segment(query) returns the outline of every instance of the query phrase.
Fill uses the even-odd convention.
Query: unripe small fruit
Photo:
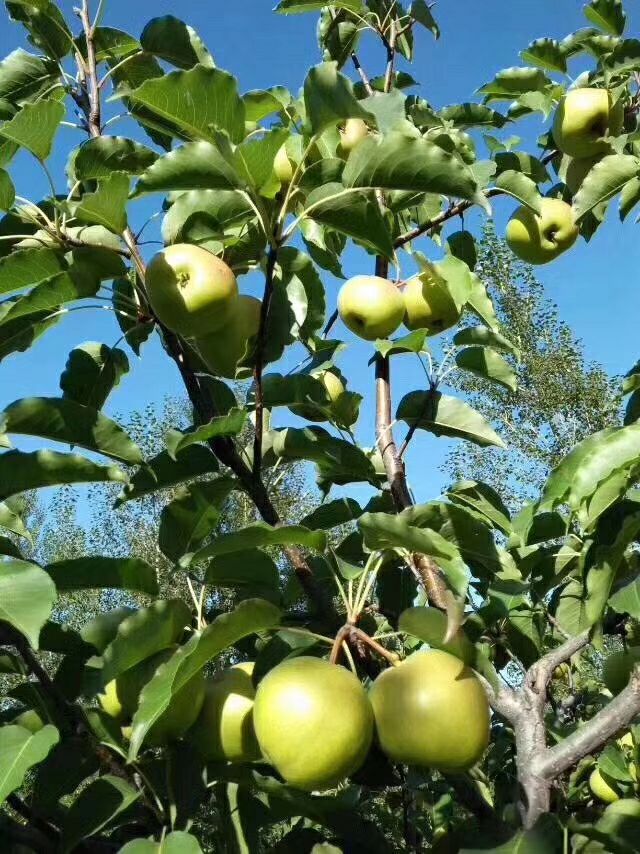
[[[199,718],[189,734],[189,738],[201,755],[208,761],[227,761],[237,763],[255,762],[260,756],[260,750],[255,734],[253,722],[253,712],[255,689],[252,681],[253,663],[247,662],[224,670],[207,680],[205,686],[205,698]]]
[[[386,670],[375,680],[369,695],[373,707],[378,738],[381,748],[393,761],[420,767],[430,767],[445,771],[463,771],[474,765],[480,759],[488,744],[489,736],[490,711],[486,695],[481,683],[470,668],[451,654],[438,650],[413,653],[399,666]]]
[[[367,125],[362,119],[356,118],[349,118],[345,123],[344,127],[340,132],[340,151],[344,156],[348,156],[358,144],[368,136],[369,130]]]
[[[606,803],[612,803],[620,799],[620,795],[615,786],[615,781],[608,777],[605,777],[597,767],[591,774],[589,778],[589,786],[592,792],[597,798]]]
[[[286,145],[282,145],[275,156],[274,163],[274,172],[276,177],[282,185],[287,186],[291,183],[294,173],[294,165],[289,158],[286,147]]]
[[[340,377],[331,371],[323,371],[315,377],[317,380],[322,383],[327,393],[329,400],[329,407],[333,404],[337,404],[340,398],[345,392],[345,387]],[[316,406],[309,404],[295,404],[290,407],[291,411],[306,420],[318,423],[323,422],[328,420],[328,415]]]
[[[156,254],[148,265],[145,280],[150,303],[155,314],[162,324],[176,333],[188,337],[208,334],[223,327],[228,321],[235,309],[238,296],[238,289],[235,275],[225,262],[203,248],[188,244],[175,244]]]
[[[364,761],[370,747],[373,733],[373,714],[364,687],[350,671],[321,659],[306,657],[298,657],[284,661],[267,674],[257,689],[254,708],[254,725],[259,744],[264,756],[290,785],[309,791],[332,788],[358,769]]]
[[[570,205],[559,199],[541,198],[541,211],[539,215],[527,207],[521,206],[514,214],[507,225],[506,240],[511,250],[520,258],[529,264],[544,264],[552,261],[572,246],[580,235],[573,210]]]
[[[338,311],[343,322],[356,336],[370,341],[388,337],[396,331],[403,319],[405,308],[403,299],[397,287],[390,281],[381,277],[360,275],[353,277],[342,286],[338,298]]]

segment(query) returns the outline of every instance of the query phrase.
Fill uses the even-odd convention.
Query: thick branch
[[[575,654],[589,644],[590,632],[586,631],[578,635],[568,639],[560,646],[552,650],[531,666],[527,674],[526,682],[545,702],[546,698],[546,689],[556,668],[567,661]]]
[[[627,687],[593,718],[557,745],[546,750],[544,754],[533,761],[535,773],[549,779],[553,779],[574,766],[578,761],[599,748],[609,739],[626,727],[640,714],[640,667],[636,667]]]
[[[87,54],[86,69],[86,82],[88,87],[89,111],[87,117],[88,128],[92,137],[97,137],[101,135],[101,107],[100,90],[97,71],[94,37],[94,28],[91,23],[88,0],[83,0],[80,16],[85,35]]]
[[[277,258],[277,247],[271,245],[268,252],[264,293],[261,307],[260,322],[255,351],[254,379],[255,387],[255,429],[253,463],[253,478],[256,483],[260,481],[262,468],[262,449],[264,425],[264,401],[262,380],[264,364],[264,352],[266,340],[267,325],[272,301],[275,269]]]

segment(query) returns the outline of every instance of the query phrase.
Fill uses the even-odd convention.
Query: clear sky
[[[442,0],[434,9],[442,30],[442,40],[436,43],[426,31],[419,30],[417,58],[411,73],[421,85],[420,94],[437,107],[474,98],[473,92],[502,68],[520,64],[519,51],[535,38],[549,36],[561,38],[574,29],[586,25],[580,0],[483,0]],[[106,0],[105,23],[138,35],[149,18],[169,13],[181,17],[196,28],[214,55],[217,65],[238,76],[241,91],[282,83],[295,92],[300,87],[309,67],[319,61],[314,15],[278,16],[271,11],[271,0],[236,0],[224,3],[209,0]],[[625,373],[638,358],[636,342],[640,292],[637,283],[640,260],[640,234],[632,216],[622,225],[614,212],[588,245],[582,242],[550,266],[539,268],[539,277],[567,320],[584,343],[588,357],[600,361],[610,373]],[[16,398],[31,395],[55,395],[68,351],[77,344],[91,339],[113,345],[119,336],[112,314],[83,311],[74,313],[28,352],[0,362],[0,409]],[[109,412],[126,412],[182,390],[172,363],[164,357],[157,342],[144,348],[142,361],[130,354],[132,371],[110,401]],[[408,461],[417,495],[423,499],[437,495],[444,481],[436,468],[446,448],[446,441],[424,436],[419,439]],[[354,388],[370,398],[374,383],[367,363],[371,350],[356,343],[341,362]],[[33,164],[22,154],[17,160],[14,172],[19,194],[34,198],[44,192],[44,185]],[[3,54],[26,44],[20,27],[9,22],[3,8],[0,14],[0,42]],[[404,360],[396,360],[396,397],[419,385],[421,375]],[[380,73],[383,55],[367,44],[361,51],[362,61],[372,74]],[[344,267],[347,274],[365,272],[372,259],[350,250]],[[373,444],[372,408],[368,404],[363,410],[359,437],[364,444]],[[59,150],[81,143],[81,133],[65,129],[59,137]],[[495,214],[499,231],[515,204],[497,200]],[[52,164],[60,190],[64,189],[64,158],[59,151]],[[334,280],[328,287],[329,302],[335,300],[337,284]],[[75,3],[64,0],[58,3],[67,13]],[[534,127],[535,134],[544,130],[540,116]],[[132,128],[115,126],[113,132],[128,133]],[[424,251],[433,248],[424,240]],[[519,125],[511,132],[521,134]]]

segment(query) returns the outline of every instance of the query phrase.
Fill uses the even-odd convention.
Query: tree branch
[[[553,747],[549,748],[540,756],[535,759],[533,765],[536,774],[552,780],[575,765],[578,761],[599,748],[610,738],[629,725],[640,712],[640,667],[637,666],[626,688],[612,700],[594,717],[565,739]]]
[[[261,307],[260,322],[255,351],[254,379],[255,387],[255,431],[253,451],[253,478],[256,483],[260,481],[262,468],[262,452],[264,421],[264,401],[262,381],[264,362],[264,352],[267,326],[273,295],[274,276],[278,250],[276,246],[271,245],[268,251],[264,293]]]
[[[576,653],[588,645],[590,638],[590,631],[586,631],[576,636],[568,639],[560,646],[552,650],[531,666],[526,674],[526,682],[539,696],[546,700],[546,690],[556,668],[561,664],[567,661]]]

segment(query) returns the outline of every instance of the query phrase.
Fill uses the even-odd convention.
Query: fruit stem
[[[349,640],[359,639],[371,649],[393,666],[400,665],[400,657],[395,653],[388,650],[362,630],[353,625],[345,624],[338,632],[335,638],[330,656],[330,663],[337,664],[342,650],[343,644]]]

